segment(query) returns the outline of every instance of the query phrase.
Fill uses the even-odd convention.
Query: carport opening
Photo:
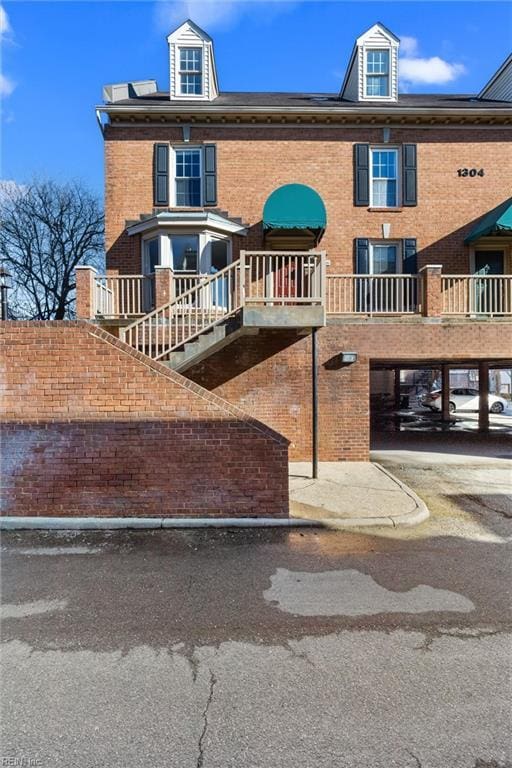
[[[445,445],[459,435],[478,438],[483,435],[496,435],[512,437],[512,362],[498,364],[494,361],[477,361],[456,363],[443,361],[414,362],[372,361],[370,371],[370,403],[371,447],[378,448],[391,443],[398,446],[407,439],[405,435],[415,435],[420,445],[423,435],[431,450],[433,440]]]

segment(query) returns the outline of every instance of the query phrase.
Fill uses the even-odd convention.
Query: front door
[[[477,250],[475,253],[475,275],[481,275],[483,279],[475,281],[474,290],[474,311],[478,314],[488,314],[500,309],[503,297],[501,295],[502,286],[500,285],[501,281],[486,280],[486,276],[498,276],[504,274],[504,263],[505,259],[503,250]]]

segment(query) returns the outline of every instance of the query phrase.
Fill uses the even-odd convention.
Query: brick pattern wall
[[[2,349],[2,515],[81,516],[286,516],[288,511],[287,440],[209,391],[143,356],[95,326],[80,322],[27,323],[3,323],[0,330]]]
[[[351,460],[368,460],[370,436],[369,407],[369,375],[371,362],[392,360],[400,363],[428,361],[493,360],[509,361],[512,367],[512,322],[448,322],[394,321],[333,322],[318,331],[319,365],[319,459],[326,461]],[[243,337],[186,372],[191,379],[241,407],[285,435],[290,441],[290,459],[307,461],[311,455],[311,338],[280,331],[265,331],[254,337]],[[343,351],[355,351],[358,355],[358,363],[340,367],[338,356]]]
[[[260,222],[264,203],[271,192],[280,185],[295,182],[311,185],[319,192],[326,204],[328,223],[321,247],[326,250],[331,261],[329,272],[353,273],[353,240],[358,237],[382,239],[382,223],[391,223],[390,239],[417,237],[420,267],[428,263],[442,264],[445,272],[466,273],[469,269],[469,251],[462,241],[479,217],[509,196],[512,167],[509,129],[464,127],[450,128],[391,128],[390,146],[411,142],[418,144],[418,206],[394,211],[375,211],[353,206],[353,145],[357,142],[383,143],[382,128],[326,126],[308,127],[194,127],[191,131],[191,143],[213,142],[217,144],[218,170],[218,206],[251,225],[249,236],[243,239],[244,247],[250,249],[262,247]],[[123,272],[140,272],[140,238],[124,235],[125,222],[153,209],[152,188],[152,144],[157,141],[182,142],[182,130],[172,127],[125,127],[107,126],[105,138],[106,177],[106,232],[109,268]],[[456,171],[461,167],[484,168],[484,177],[459,178]],[[236,241],[235,256],[240,245]]]

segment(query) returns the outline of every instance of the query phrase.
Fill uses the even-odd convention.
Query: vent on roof
[[[136,98],[148,95],[157,92],[158,88],[156,80],[144,80],[107,85],[103,87],[103,99],[109,103],[113,103],[130,98]]]

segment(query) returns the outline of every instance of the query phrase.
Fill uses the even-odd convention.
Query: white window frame
[[[204,147],[200,145],[179,144],[171,145],[171,151],[170,156],[171,164],[170,184],[172,185],[169,191],[170,207],[191,208],[202,207],[204,204]],[[200,202],[198,206],[178,206],[177,201],[177,195],[176,184],[177,178],[176,174],[177,168],[177,162],[176,158],[177,152],[182,150],[195,150],[199,151],[200,194]]]
[[[181,45],[177,47],[177,83],[179,95],[187,98],[194,97],[198,98],[204,95],[204,45]],[[199,50],[200,54],[200,70],[181,70],[181,52],[186,50]],[[182,75],[186,75],[188,74],[195,75],[199,74],[201,78],[201,89],[199,93],[188,93],[182,89]]]
[[[210,244],[214,241],[225,241],[228,245],[228,264],[232,263],[233,253],[233,243],[231,235],[225,235],[205,229],[195,229],[191,227],[178,228],[166,228],[157,232],[153,231],[141,237],[141,253],[142,275],[150,274],[147,270],[148,264],[146,253],[146,242],[157,238],[159,242],[159,265],[173,268],[170,236],[180,235],[197,236],[199,241],[198,252],[198,270],[197,274],[204,275],[210,274],[211,260]],[[179,271],[175,274],[188,274]]]
[[[389,100],[392,96],[392,80],[391,76],[392,62],[392,49],[387,47],[367,47],[364,51],[364,70],[363,75],[364,77],[363,90],[365,98],[373,100]],[[387,74],[378,74],[368,72],[368,53],[385,52],[388,54],[388,70]],[[387,78],[387,95],[372,94],[368,93],[368,77],[375,77]]]
[[[403,274],[403,261],[402,244],[400,240],[370,240],[369,245],[369,274],[377,276],[384,273],[374,273],[374,250],[375,246],[392,246],[396,248],[396,255],[397,253],[396,263],[397,271],[391,274]]]
[[[401,207],[401,156],[400,147],[396,146],[382,145],[371,145],[369,151],[369,188],[370,208],[376,208],[383,209],[387,208],[392,210]],[[394,152],[396,156],[396,200],[394,205],[387,205],[377,204],[374,200],[373,181],[374,183],[373,170],[373,151],[381,151]]]

